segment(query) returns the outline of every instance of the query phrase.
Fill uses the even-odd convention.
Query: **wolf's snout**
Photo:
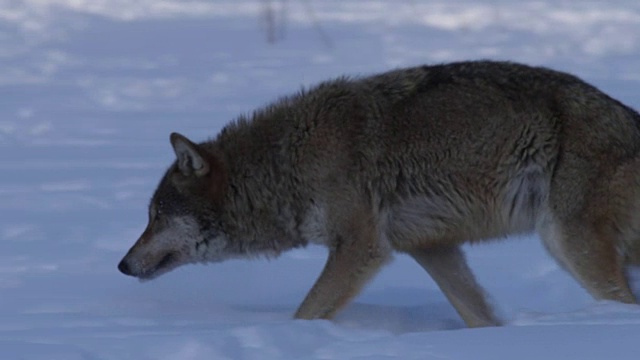
[[[118,266],[119,271],[126,275],[133,276],[133,275],[129,266],[125,259],[122,259]]]

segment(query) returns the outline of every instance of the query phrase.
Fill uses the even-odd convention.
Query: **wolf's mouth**
[[[172,269],[176,263],[178,259],[176,253],[170,252],[165,255],[155,266],[142,274],[138,276],[141,280],[149,280],[154,278]]]

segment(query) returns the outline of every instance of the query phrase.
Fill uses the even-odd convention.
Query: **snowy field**
[[[640,359],[640,307],[593,301],[544,251],[536,237],[514,239],[466,249],[473,269],[493,299],[506,327],[468,330],[425,272],[409,258],[399,255],[335,321],[292,321],[291,316],[321,270],[327,252],[318,246],[290,252],[275,260],[237,261],[208,266],[188,265],[149,283],[141,283],[119,273],[115,266],[146,225],[148,199],[173,156],[167,135],[174,130],[201,141],[215,134],[231,119],[299,88],[340,74],[366,74],[406,65],[483,58],[515,60],[570,71],[636,109],[640,108],[640,2],[635,0],[605,1],[538,0],[430,1],[385,1],[291,0],[274,3],[274,43],[268,43],[263,1],[103,0],[0,0],[0,359],[137,359],[618,359]],[[640,290],[640,276],[635,276],[635,288]]]

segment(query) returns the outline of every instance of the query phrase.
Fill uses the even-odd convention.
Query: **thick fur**
[[[226,126],[216,139],[197,144],[176,133],[170,138],[178,159],[168,170],[151,201],[149,226],[118,267],[123,273],[149,279],[185,263],[220,261],[230,258],[278,255],[284,251],[316,242],[329,248],[328,264],[296,313],[297,319],[332,318],[390,258],[393,250],[411,255],[430,274],[469,326],[484,326],[500,324],[468,267],[459,245],[525,232],[538,232],[550,253],[596,298],[632,303],[638,302],[628,284],[624,265],[640,262],[640,117],[636,112],[574,76],[552,70],[502,62],[479,61],[402,69],[364,78],[339,78],[286,98]]]

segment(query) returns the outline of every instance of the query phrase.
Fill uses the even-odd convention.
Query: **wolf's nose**
[[[132,275],[130,268],[127,262],[123,259],[118,265],[118,267],[119,271],[126,275]]]

